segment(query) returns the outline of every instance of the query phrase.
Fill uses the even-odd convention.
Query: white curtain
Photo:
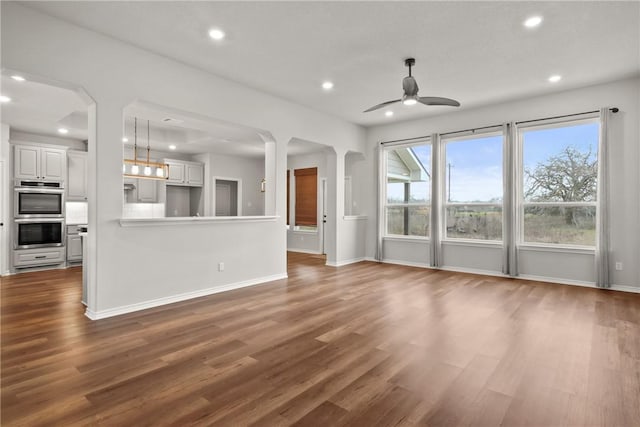
[[[441,244],[441,193],[442,195],[440,165],[442,164],[443,156],[441,148],[441,141],[439,133],[431,135],[432,151],[432,163],[431,167],[432,189],[431,193],[430,222],[430,263],[431,267],[439,267],[442,265]]]
[[[383,242],[382,238],[383,234],[384,218],[385,213],[384,210],[382,196],[382,189],[385,184],[385,158],[383,146],[379,144],[375,152],[377,157],[377,180],[376,178],[377,185],[376,192],[377,208],[376,247],[375,259],[378,261],[383,261]]]
[[[503,125],[504,148],[503,151],[503,221],[503,254],[502,273],[512,276],[518,276],[517,255],[517,246],[515,220],[517,217],[517,162],[517,157],[515,127],[514,123],[508,123]]]
[[[596,224],[596,249],[595,253],[596,273],[596,286],[603,288],[608,288],[611,286],[609,268],[609,205],[609,181],[608,134],[609,122],[611,113],[609,108],[602,108],[600,111],[600,134],[598,152],[597,193]]]

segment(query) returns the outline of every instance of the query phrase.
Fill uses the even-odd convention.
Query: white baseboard
[[[612,285],[609,289],[617,291],[626,292],[636,293],[640,293],[640,286],[638,287],[623,285]]]
[[[625,285],[612,285],[608,288],[600,288],[593,282],[585,282],[577,281],[566,279],[559,279],[537,276],[526,275],[522,275],[517,277],[517,278],[525,280],[531,280],[535,281],[552,283],[575,286],[585,287],[597,289],[610,290],[625,292],[640,293],[640,287],[637,287]]]
[[[499,272],[475,269],[445,266],[437,268],[432,267],[426,264],[416,263],[404,261],[385,259],[381,262],[393,264],[433,269],[474,274],[509,278],[541,282],[584,287],[635,293],[640,293],[640,287],[621,285],[613,285],[609,288],[599,288],[592,282],[585,282],[567,279],[562,279],[539,276],[528,275],[510,276]],[[376,261],[374,258],[370,260]]]
[[[331,262],[327,261],[326,264],[328,266],[335,267],[339,267],[359,262],[365,261],[366,259],[365,257],[361,257],[359,258],[355,258],[341,261],[337,262]]]
[[[519,275],[513,278],[526,280],[542,282],[549,283],[553,283],[566,285],[586,287],[597,288],[594,282],[585,282],[576,280],[555,278],[543,276],[529,275]]]
[[[486,270],[469,268],[461,267],[443,266],[438,268],[438,269],[447,271],[467,273],[474,274],[490,276],[507,278],[513,276],[506,275],[501,272],[490,270]]]
[[[384,258],[381,262],[386,263],[400,265],[413,267],[428,268],[432,268],[429,264],[412,262],[408,261],[398,260],[388,259]]]
[[[93,311],[87,308],[85,314],[90,320],[97,320],[160,306],[214,294],[241,288],[253,286],[282,279],[286,279],[289,276],[285,273],[275,275],[262,277],[245,281],[228,284],[180,294],[137,303],[98,311]]]
[[[304,253],[308,254],[321,255],[321,252],[308,249],[291,248],[287,248],[287,251],[291,252]]]

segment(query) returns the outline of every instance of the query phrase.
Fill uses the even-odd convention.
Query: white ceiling
[[[402,61],[409,56],[417,59],[414,75],[420,86],[420,96],[443,96],[460,100],[463,109],[607,81],[640,73],[640,2],[634,2],[323,2],[168,2],[28,2],[28,6],[60,18],[241,83],[362,125],[371,125],[447,112],[453,107],[395,106],[393,118],[386,118],[383,110],[364,114],[363,110],[378,103],[401,97],[401,79],[407,74]],[[225,29],[228,37],[222,42],[215,42],[207,37],[208,30],[215,26]],[[533,14],[543,15],[544,21],[537,29],[525,29],[521,23]],[[336,83],[333,91],[325,92],[319,86],[326,78]],[[555,85],[546,81],[549,76],[557,73],[564,77]]]
[[[206,152],[247,157],[264,157],[265,153],[264,141],[260,135],[260,130],[221,121],[187,112],[141,102],[137,102],[125,108],[125,135],[128,139],[127,145],[134,144],[134,118],[138,118],[137,132],[138,138],[138,146],[146,146],[147,136],[147,120],[149,120],[150,132],[150,147],[155,150],[170,151],[169,145],[176,145],[178,153],[197,154]],[[171,118],[171,122],[165,121]]]
[[[14,129],[26,132],[85,140],[87,139],[87,107],[78,95],[70,90],[31,81],[17,82],[9,76],[3,74],[0,81],[2,94],[11,97],[12,101],[1,105],[1,121]],[[69,130],[68,134],[62,135],[56,131],[62,126]]]

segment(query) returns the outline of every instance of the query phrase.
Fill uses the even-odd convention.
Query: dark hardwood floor
[[[24,274],[2,278],[1,375],[2,425],[105,425],[122,426],[191,425],[406,426],[419,425],[640,426],[640,295],[365,262],[339,268],[325,267],[321,257],[289,253],[289,279],[98,321],[86,319],[79,301],[81,270],[73,269]]]

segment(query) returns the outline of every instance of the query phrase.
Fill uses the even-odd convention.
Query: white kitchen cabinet
[[[138,202],[143,203],[155,203],[158,201],[157,180],[149,179],[137,179],[137,198]]]
[[[154,179],[142,179],[128,178],[128,177],[124,179],[124,184],[129,184],[133,186],[133,188],[125,191],[125,203],[158,203],[158,185],[159,181]]]
[[[87,201],[87,152],[77,151],[68,151],[67,156],[67,160],[68,170],[66,186],[67,190],[67,201]]]
[[[53,247],[51,248],[40,248],[36,249],[14,250],[13,253],[13,266],[18,269],[21,268],[38,266],[60,264],[64,262],[65,258],[65,247]]]
[[[66,255],[67,263],[75,262],[83,260],[83,241],[79,233],[82,227],[86,227],[86,225],[67,225]]]
[[[18,179],[38,179],[57,180],[64,181],[66,176],[66,154],[65,150],[44,147],[32,145],[14,145],[14,176]]]
[[[80,235],[67,235],[67,261],[82,261],[82,239]]]
[[[185,181],[185,167],[184,163],[182,163],[175,161],[165,161],[169,165],[169,169],[167,183],[176,184],[183,184]]]
[[[186,181],[188,185],[193,186],[203,186],[204,182],[204,169],[202,164],[192,164],[190,163],[185,165],[186,167]]]
[[[177,160],[165,159],[164,162],[169,165],[169,173],[167,181],[166,181],[168,185],[175,185],[199,187],[204,186],[204,165],[201,163]]]

